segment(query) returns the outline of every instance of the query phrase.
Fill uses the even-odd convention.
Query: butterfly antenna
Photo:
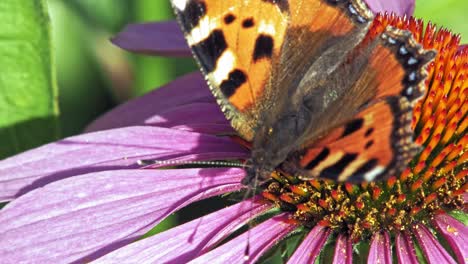
[[[249,213],[249,218],[247,234],[247,244],[244,250],[244,263],[249,263],[250,257],[250,242],[251,230],[253,227],[253,219],[252,221],[253,215],[253,203],[251,203]],[[258,185],[258,173],[256,172],[252,183],[254,184],[248,184],[248,189],[244,196],[243,200],[245,200],[248,198],[253,198]]]
[[[249,166],[241,162],[227,161],[194,161],[172,160],[139,160],[138,159],[137,164],[141,166],[158,165],[165,166],[186,165],[200,165],[218,167],[234,167],[245,168]]]
[[[248,263],[248,261],[250,257],[250,231],[253,226],[252,225],[252,220],[251,222],[252,216],[252,210],[253,204],[250,205],[248,221],[247,240],[247,244],[244,250],[244,263]],[[247,200],[253,191],[253,187],[252,186],[248,186],[248,188],[242,200],[244,201]]]

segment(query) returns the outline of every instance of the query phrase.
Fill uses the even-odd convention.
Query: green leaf
[[[468,226],[468,214],[462,211],[454,210],[456,211],[453,211],[449,212],[450,215],[456,219],[461,222],[466,226]]]
[[[86,18],[80,16],[67,5],[71,1],[55,0],[48,0],[51,21],[52,33],[55,48],[54,53],[56,59],[55,64],[57,68],[57,80],[59,88],[59,102],[61,135],[65,137],[81,133],[86,126],[99,115],[108,110],[114,103],[111,93],[111,79],[106,79],[106,70],[111,68],[115,72],[114,64],[110,66],[99,65],[99,60],[104,57],[109,60],[114,61],[113,53],[109,53],[110,48],[121,51],[111,45],[108,38],[98,25],[91,27]],[[115,89],[125,89],[125,85]],[[124,71],[118,68],[119,73]]]
[[[58,113],[57,100],[57,93],[51,48],[49,21],[46,3],[41,0],[1,0],[0,5],[0,15],[2,22],[0,29],[0,64],[3,68],[0,72],[0,159],[33,147],[58,139],[59,131],[57,119]]]
[[[419,263],[423,264],[427,264],[428,263],[426,259],[422,250],[422,249],[417,241],[413,239],[413,243],[416,255],[417,258]]]

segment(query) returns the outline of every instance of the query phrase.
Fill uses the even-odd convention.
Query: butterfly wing
[[[368,103],[390,96],[403,96],[412,104],[424,94],[424,80],[426,76],[425,66],[436,54],[432,51],[424,50],[414,39],[409,31],[401,30],[389,26],[384,32],[374,39],[368,39],[359,45],[329,77],[324,84],[315,89],[304,91],[304,100],[308,109],[315,113],[312,117],[311,124],[307,131],[303,145],[308,145],[327,133],[329,129],[340,125],[349,120]],[[304,87],[316,85],[306,83]]]
[[[354,80],[339,102],[339,106],[334,105],[328,109],[327,113],[321,116],[316,126],[326,125],[337,128],[327,132],[326,136],[317,140],[316,135],[310,137],[297,162],[305,178],[316,177],[324,177],[342,181],[348,180],[357,181],[363,180],[368,181],[385,178],[398,173],[406,167],[408,161],[415,153],[418,148],[413,142],[413,133],[411,129],[412,109],[413,105],[424,93],[424,80],[426,76],[425,65],[435,56],[435,52],[423,50],[421,46],[416,43],[409,32],[389,27],[383,34],[373,41],[369,41],[356,49],[363,49],[365,53],[356,53],[359,57],[351,57],[350,64],[337,69],[338,74],[345,78],[349,68],[353,70]],[[342,123],[335,127],[336,123]]]
[[[211,89],[226,116],[233,126],[244,139],[251,141],[256,127],[260,126],[265,115],[274,116],[276,110],[281,112],[290,89],[295,89],[298,84],[297,77],[304,75],[310,64],[318,61],[325,54],[329,57],[342,57],[363,37],[372,18],[372,14],[362,0],[222,0],[171,0],[177,16],[189,44],[207,79]],[[345,38],[351,45],[333,50],[336,54],[324,53],[332,46],[342,43]],[[272,107],[274,101],[278,106]]]
[[[365,109],[343,125],[335,129],[329,134],[302,152],[298,161],[302,172],[301,174],[304,179],[317,177],[328,178],[340,181],[371,181],[388,177],[390,175],[395,175],[405,168],[406,163],[416,152],[419,148],[412,143],[412,131],[410,127],[412,116],[411,107],[406,98],[402,97],[388,97]]]

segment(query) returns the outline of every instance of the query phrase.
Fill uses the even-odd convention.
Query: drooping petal
[[[228,169],[224,169],[131,170],[108,171],[88,174],[56,182],[22,196],[9,204],[0,213],[0,253],[2,260],[11,263],[19,263],[23,260],[33,260],[38,263],[61,263],[77,261],[87,262],[134,241],[138,237],[174,211],[195,201],[223,193],[237,190],[241,187],[240,180],[246,175],[242,169]]]
[[[418,264],[419,262],[416,255],[412,239],[411,238],[408,234],[399,232],[396,236],[395,243],[396,250],[397,256],[399,263]]]
[[[371,9],[376,13],[382,12],[393,12],[400,16],[404,16],[405,15],[409,16],[413,15],[415,6],[415,0],[365,0],[368,4]]]
[[[376,263],[386,263],[391,264],[392,262],[392,258],[391,243],[389,235],[385,230],[384,232],[380,233],[376,233],[372,238],[367,263],[371,264]]]
[[[270,209],[273,205],[269,203],[264,203],[258,199],[244,201],[233,206],[215,212],[211,214],[176,227],[164,232],[148,238],[139,241],[115,251],[95,261],[95,263],[122,263],[130,259],[135,263],[186,263],[221,240],[244,224],[253,217]]]
[[[353,262],[353,248],[351,239],[345,235],[340,234],[337,239],[334,253],[333,264],[352,264]]]
[[[253,263],[266,251],[274,245],[297,227],[297,225],[291,223],[286,214],[282,214],[269,219],[248,231],[213,250],[212,250],[188,263]],[[248,260],[246,260],[245,251],[247,247],[247,243],[249,243],[249,255]]]
[[[330,230],[322,226],[318,225],[313,228],[302,242],[288,261],[289,264],[312,263],[314,263],[315,259],[320,253],[330,233]]]
[[[86,131],[88,132],[120,127],[139,125],[147,125],[149,120],[156,117],[165,118],[164,113],[171,113],[173,110],[185,105],[196,103],[209,103],[216,104],[215,100],[208,87],[205,80],[199,72],[195,72],[179,78],[165,86],[123,104],[100,117],[87,127]],[[213,111],[202,113],[206,115],[205,120],[212,118],[218,121],[222,114],[218,107],[217,111]],[[191,120],[179,115],[180,120],[171,120],[173,125],[178,124],[182,125]],[[154,125],[160,125],[164,122],[159,122]],[[229,124],[226,120],[224,124]]]
[[[440,232],[447,241],[454,252],[457,258],[459,263],[463,263],[468,261],[468,227],[463,224],[457,220],[446,214],[440,214],[435,217],[433,222],[438,231]]]
[[[130,24],[126,26],[124,30],[116,35],[112,40],[113,43],[118,46],[129,51],[151,55],[184,57],[191,57],[192,55],[180,28],[176,22],[177,21],[169,21],[165,22],[159,22],[140,24]]]
[[[180,160],[238,158],[247,155],[241,147],[229,139],[178,130],[147,126],[149,127],[130,127],[97,132],[72,137],[31,150],[4,160],[0,162],[0,200],[10,200],[33,189],[43,186],[48,183],[69,177],[86,173],[109,170],[138,168],[137,159],[167,159],[176,158]]]
[[[419,244],[425,256],[429,263],[451,263],[455,264],[456,262],[437,240],[430,231],[423,224],[418,224],[413,228],[413,232],[418,241]]]

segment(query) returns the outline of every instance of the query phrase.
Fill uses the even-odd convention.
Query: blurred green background
[[[128,23],[143,22],[172,19],[172,12],[168,1],[142,0],[49,0],[49,8],[52,21],[53,39],[56,52],[58,84],[59,88],[60,124],[63,137],[79,133],[92,120],[117,104],[162,85],[191,68],[193,64],[185,60],[144,56],[131,54],[120,50],[112,45],[108,40]],[[425,0],[416,2],[416,16],[453,30],[461,34],[464,41],[468,41],[468,20],[465,13],[468,8],[468,1],[456,0]],[[190,66],[180,67],[182,63]]]

